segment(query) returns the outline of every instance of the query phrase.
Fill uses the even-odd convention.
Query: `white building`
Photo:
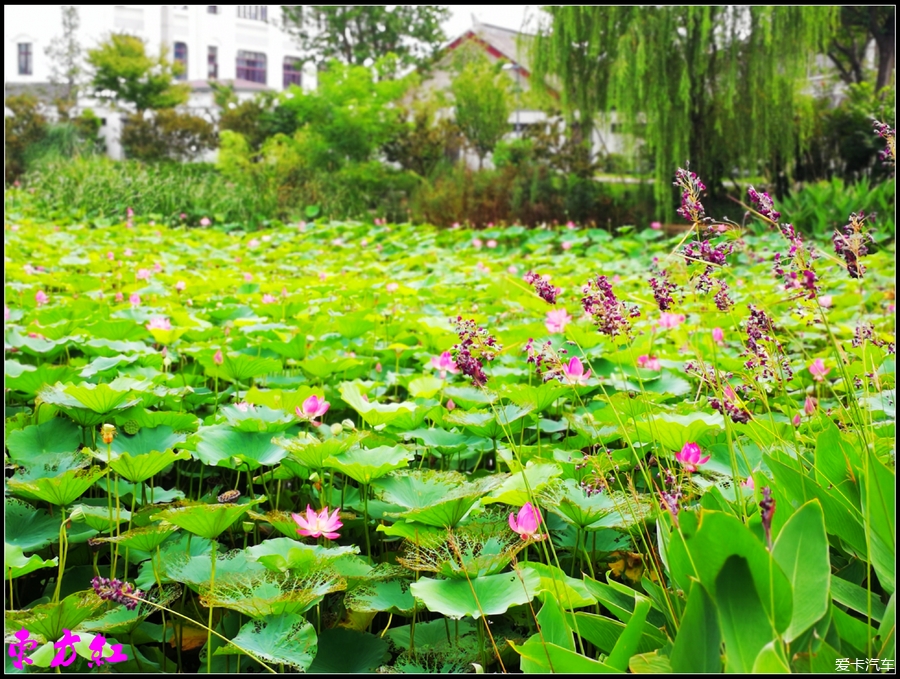
[[[290,35],[282,29],[282,6],[176,6],[142,5],[101,6],[77,6],[80,22],[77,37],[86,57],[86,50],[95,47],[112,33],[127,33],[144,39],[150,54],[159,54],[160,46],[166,45],[169,60],[183,63],[186,71],[178,78],[191,84],[192,94],[188,107],[196,112],[209,115],[212,107],[209,80],[231,83],[241,99],[250,97],[262,90],[281,90],[293,83],[312,90],[316,85],[316,69],[311,63],[300,69],[299,50]],[[4,10],[4,73],[6,94],[23,90],[50,91],[51,63],[45,51],[53,38],[62,35],[62,6],[5,5]],[[79,106],[90,106],[106,122],[104,133],[110,155],[115,158],[122,157],[118,139],[119,116],[101,104],[87,99],[79,102]]]

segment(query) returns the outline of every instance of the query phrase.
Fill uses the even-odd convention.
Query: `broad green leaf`
[[[531,562],[521,567],[525,570],[529,570],[537,574],[540,578],[540,584],[537,593],[547,595],[541,596],[542,600],[554,599],[562,609],[567,610],[588,606],[597,603],[596,598],[582,580],[570,577],[555,566],[544,564],[540,562]]]
[[[242,626],[238,634],[233,639],[235,645],[228,644],[216,650],[215,655],[227,655],[242,654],[245,650],[250,656],[275,665],[284,665],[302,672],[308,671],[316,653],[317,639],[314,627],[301,616],[296,614],[285,614],[277,616],[270,616],[251,621]]]
[[[114,454],[129,453],[132,457],[155,452],[163,452],[171,450],[177,445],[185,440],[185,435],[174,433],[172,427],[164,425],[153,427],[142,426],[136,434],[130,435],[120,431],[113,440],[110,449]],[[104,457],[99,459],[105,459],[105,445],[100,450]]]
[[[722,672],[722,660],[720,654],[721,635],[718,624],[716,609],[711,599],[701,583],[695,580],[691,584],[690,592],[684,614],[681,620],[670,657],[672,669],[675,673],[708,674],[713,673],[717,674]]]
[[[791,642],[828,612],[831,569],[828,544],[823,513],[819,503],[814,500],[804,505],[791,516],[779,534],[772,551],[772,556],[792,583],[793,607],[791,622],[784,634],[785,641]]]
[[[487,492],[502,481],[502,477],[494,475],[480,479],[474,482],[467,482],[464,475],[452,472],[411,471],[406,473],[399,473],[380,479],[372,485],[381,492],[384,500],[407,508],[406,512],[390,513],[385,515],[439,527],[453,527],[460,521],[477,501]]]
[[[385,612],[409,617],[417,607],[413,596],[409,589],[409,582],[402,580],[369,581],[345,594],[344,606],[350,610],[362,612]],[[419,642],[417,629],[416,642]]]
[[[42,463],[42,460],[50,461],[59,454],[69,454],[76,450],[82,442],[82,434],[80,428],[69,420],[61,417],[56,417],[38,425],[32,425],[20,430],[9,432],[6,443],[11,458],[27,467],[36,464]]]
[[[408,391],[413,398],[431,398],[440,391],[444,385],[444,381],[438,378],[431,376],[423,376],[410,381],[408,387]]]
[[[365,400],[360,393],[357,385],[352,383],[343,383],[339,389],[342,399],[361,416],[368,425],[373,427],[384,424],[390,424],[404,429],[413,428],[421,421],[417,414],[418,407],[412,403],[383,404],[377,403],[371,403]],[[424,410],[421,416],[424,417]]]
[[[58,518],[54,519],[45,510],[36,508],[15,498],[7,498],[5,502],[5,540],[8,544],[19,547],[25,552],[32,552],[42,548],[58,540],[60,527]]]
[[[83,495],[97,480],[106,475],[108,470],[97,467],[72,469],[52,478],[38,478],[27,481],[19,480],[15,478],[7,480],[7,488],[14,494],[28,499],[45,501],[57,506],[67,506]]]
[[[775,641],[771,641],[763,647],[753,664],[752,673],[757,674],[790,673],[791,671],[780,644]]]
[[[17,578],[42,568],[56,566],[59,559],[55,557],[46,561],[37,555],[33,555],[29,557],[24,556],[23,551],[21,547],[5,543],[4,561],[5,577],[6,580]]]
[[[637,651],[641,640],[646,619],[651,607],[650,600],[636,594],[634,611],[624,630],[618,639],[615,646],[607,658],[606,664],[623,672],[627,670],[629,660]]]
[[[133,483],[142,483],[159,473],[177,460],[188,460],[192,457],[186,450],[176,453],[171,449],[164,452],[156,451],[133,456],[126,452],[120,454],[110,461],[110,467],[122,477]],[[101,451],[94,451],[95,458],[105,461],[105,454]]]
[[[323,462],[327,468],[334,469],[343,473],[364,485],[370,484],[373,480],[384,476],[393,470],[405,467],[414,457],[411,452],[400,446],[380,446],[372,449],[355,448],[328,458]]]
[[[539,635],[535,634],[519,647],[512,640],[508,640],[509,645],[524,659],[529,661],[530,672],[578,674],[611,673],[618,673],[619,671],[606,664],[586,657],[577,652],[571,651],[551,643],[542,642]]]
[[[874,454],[868,451],[868,469],[862,473],[861,501],[864,520],[871,532],[871,562],[885,591],[892,595],[895,590],[896,556],[896,474],[882,463]]]
[[[518,572],[484,576],[472,579],[435,580],[428,578],[421,578],[410,586],[410,590],[417,599],[423,602],[430,611],[442,614],[452,618],[472,617],[477,618],[483,615],[499,615],[506,612],[510,606],[524,604],[532,600],[540,585],[540,577],[536,572],[523,569]]]
[[[869,610],[870,592],[858,585],[847,581],[836,576],[832,576],[830,580],[832,598],[836,602],[846,606],[866,617]],[[887,619],[885,615],[885,606],[875,593],[871,593],[871,618],[879,622]]]
[[[165,510],[151,517],[154,520],[163,520],[180,527],[194,534],[211,540],[216,538],[227,529],[243,514],[254,505],[259,503],[263,499],[256,499],[243,504],[196,505]]]
[[[373,634],[336,627],[323,631],[318,640],[318,648],[315,659],[309,668],[309,672],[351,674],[372,673],[384,663],[388,648],[387,642]]]
[[[716,590],[713,600],[716,607],[718,620],[725,645],[725,657],[726,671],[744,673],[751,672],[757,657],[765,646],[777,636],[771,624],[759,596],[747,559],[741,556],[731,554],[726,560],[715,580]]]
[[[287,451],[272,441],[272,434],[261,432],[240,432],[227,425],[214,425],[207,427],[201,427],[198,432],[190,437],[185,447],[193,449],[195,457],[205,464],[213,466],[223,466],[232,469],[237,469],[248,466],[252,472],[262,466],[275,465],[287,456]]]
[[[518,507],[524,506],[530,499],[522,472],[512,473],[498,488],[482,500],[483,504],[502,503]],[[526,464],[524,474],[527,479],[527,483],[533,494],[539,492],[544,485],[554,478],[562,475],[562,470],[557,464],[531,461]]]

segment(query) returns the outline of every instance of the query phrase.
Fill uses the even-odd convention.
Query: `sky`
[[[514,30],[521,30],[525,17],[532,17],[532,25],[534,15],[537,10],[537,6],[518,5],[450,5],[451,16],[444,26],[448,39],[456,38],[472,26],[471,15],[475,14],[479,21]]]

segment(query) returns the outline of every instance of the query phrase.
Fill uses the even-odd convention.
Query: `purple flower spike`
[[[130,583],[124,582],[117,579],[110,580],[109,578],[97,577],[92,578],[92,586],[94,590],[101,599],[123,604],[129,610],[136,608],[139,599],[143,597],[143,592],[134,588]]]

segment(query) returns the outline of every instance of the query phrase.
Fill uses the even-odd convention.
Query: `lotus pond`
[[[409,224],[311,223],[252,232],[160,227],[152,215],[123,218],[121,223],[55,224],[8,212],[5,231],[6,671],[163,672],[832,672],[859,659],[893,663],[895,644],[895,467],[894,244],[856,214],[832,242],[809,242],[787,228],[762,193],[744,224],[705,222],[690,199],[682,209],[695,227],[672,239],[661,230],[609,232],[572,225],[549,229],[438,230]],[[688,194],[699,186],[687,174],[678,176]]]

